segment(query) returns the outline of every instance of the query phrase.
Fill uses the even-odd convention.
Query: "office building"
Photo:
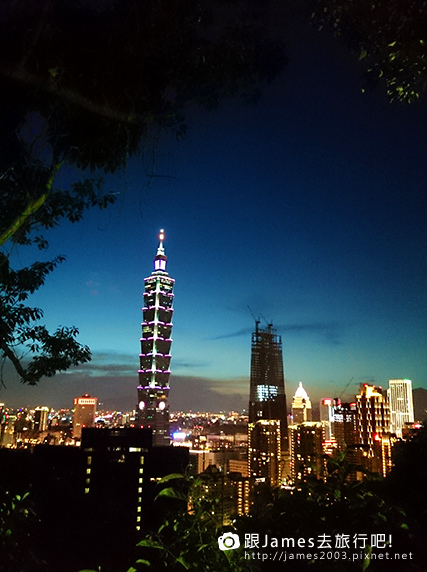
[[[4,438],[9,418],[8,411],[4,403],[0,403],[0,448],[4,443],[5,439]]]
[[[293,398],[291,410],[292,412],[292,424],[295,425],[302,423],[307,422],[312,420],[312,408],[310,399],[308,395],[301,382],[300,381],[297,389]]]
[[[249,416],[249,424],[253,426],[260,420],[276,420],[280,421],[281,445],[282,452],[287,450],[287,413],[281,337],[277,334],[270,323],[265,330],[259,327],[259,321],[255,322],[255,331],[252,335],[250,383]]]
[[[320,405],[319,409],[320,415],[320,421],[324,424],[325,432],[325,440],[329,440],[333,439],[334,435],[334,414],[335,408],[339,402],[339,400],[329,398],[325,398],[320,400]]]
[[[249,514],[250,504],[251,483],[250,479],[235,473],[225,474],[218,470],[217,466],[211,465],[203,473],[198,476],[197,483],[193,488],[194,499],[197,504],[202,501],[205,506],[209,505],[209,517],[217,522],[218,526],[227,526],[231,525],[236,517]],[[192,499],[190,499],[190,508],[192,508]]]
[[[374,456],[378,461],[376,470],[384,477],[390,472],[393,466],[393,451],[396,444],[400,441],[395,434],[391,434],[390,432],[375,435],[374,444]]]
[[[390,429],[398,438],[402,438],[402,431],[404,428],[406,423],[414,423],[414,417],[413,399],[412,388],[412,381],[407,379],[389,379],[388,397],[390,409]]]
[[[241,474],[242,477],[248,477],[248,464],[247,459],[229,459],[228,464],[228,472],[231,473],[237,473]]]
[[[334,413],[334,435],[336,442],[338,451],[345,454],[345,460],[349,467],[349,471],[346,480],[351,481],[362,480],[365,476],[361,469],[366,467],[365,459],[368,454],[367,452],[368,448],[359,443],[358,430],[357,409],[356,402],[351,403],[340,403],[335,406]]]
[[[380,387],[363,384],[360,389],[360,393],[356,396],[357,418],[357,435],[358,443],[364,446],[367,458],[367,463],[366,468],[374,472],[382,473],[382,459],[379,455],[379,450],[377,443],[381,440],[381,436],[390,432],[390,411],[387,396],[387,392]]]
[[[142,330],[140,359],[138,394],[138,427],[152,429],[154,446],[170,445],[169,430],[169,408],[168,403],[170,367],[171,356],[170,352],[172,340],[173,289],[175,281],[168,274],[166,270],[167,260],[163,245],[164,233],[161,229],[159,236],[160,241],[154,261],[154,269],[150,276],[144,279],[145,285]]]
[[[49,407],[36,407],[34,414],[34,421],[33,426],[34,430],[41,432],[46,431],[48,427],[48,421]]]
[[[303,481],[309,476],[323,477],[325,465],[325,461],[323,452],[324,432],[324,425],[320,422],[305,422],[289,426],[290,449],[291,478],[294,483],[298,481]]]
[[[339,403],[334,409],[334,434],[337,444],[338,449],[341,451],[345,451],[354,445],[358,442],[357,408],[355,403]]]
[[[74,399],[73,426],[73,436],[75,440],[80,440],[83,428],[91,428],[95,426],[95,420],[97,405],[97,398],[91,397],[86,393],[82,396]]]
[[[252,336],[248,432],[248,468],[249,476],[257,482],[268,482],[273,486],[279,485],[282,479],[284,456],[288,450],[287,431],[287,414],[281,338],[269,323],[265,329],[260,328],[259,321],[255,322],[255,331]]]
[[[249,474],[255,481],[268,483],[272,486],[279,486],[282,480],[283,464],[281,444],[281,425],[280,420],[261,419],[255,423],[250,423],[248,427],[248,454]]]

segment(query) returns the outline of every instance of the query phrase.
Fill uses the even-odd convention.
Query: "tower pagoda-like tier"
[[[160,243],[154,261],[154,269],[150,276],[144,279],[145,284],[141,345],[138,394],[138,426],[151,428],[153,432],[153,445],[169,445],[169,409],[167,401],[170,388],[169,384],[171,353],[172,333],[173,298],[174,279],[170,278],[166,270],[167,258],[163,248],[164,232],[162,229],[159,236]]]

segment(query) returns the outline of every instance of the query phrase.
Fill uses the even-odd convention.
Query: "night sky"
[[[72,398],[84,392],[96,395],[107,408],[131,409],[135,407],[143,284],[143,279],[152,272],[159,228],[165,228],[169,275],[176,279],[170,403],[172,409],[213,410],[245,407],[248,401],[251,333],[256,315],[263,325],[272,322],[282,336],[288,404],[300,380],[314,402],[321,397],[354,396],[361,381],[386,386],[389,378],[412,378],[414,387],[427,387],[426,218],[426,105],[389,104],[382,90],[362,94],[358,64],[338,43],[307,26],[290,33],[288,66],[277,82],[265,88],[259,104],[247,106],[238,101],[228,102],[214,112],[191,111],[188,116],[189,133],[180,143],[165,134],[140,158],[131,160],[125,172],[105,178],[106,189],[119,194],[117,204],[105,211],[91,211],[79,225],[65,224],[49,233],[50,249],[46,254],[15,246],[13,259],[23,264],[43,256],[67,255],[67,261],[54,271],[31,302],[44,309],[47,326],[76,325],[80,330],[79,341],[92,347],[92,363],[40,383],[38,387],[21,386],[13,374],[7,375],[0,397],[7,405],[44,405],[72,407]],[[72,173],[62,171],[62,181],[70,180]]]

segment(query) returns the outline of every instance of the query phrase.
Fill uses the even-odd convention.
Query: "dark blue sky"
[[[91,346],[94,356],[92,364],[44,382],[37,388],[20,387],[11,377],[0,396],[4,402],[71,406],[71,397],[85,391],[96,395],[108,406],[133,408],[136,394],[143,280],[151,271],[159,229],[165,227],[169,274],[176,279],[170,407],[192,409],[246,406],[249,389],[250,337],[254,322],[249,309],[275,326],[282,335],[288,402],[301,379],[312,399],[340,394],[352,378],[346,394],[356,393],[359,382],[373,381],[386,387],[388,378],[412,378],[414,386],[427,388],[426,219],[426,105],[390,105],[381,91],[361,94],[358,65],[339,45],[311,29],[294,35],[289,47],[289,65],[277,82],[265,89],[260,103],[250,107],[231,101],[215,112],[194,111],[188,116],[189,132],[179,143],[164,135],[158,142],[152,164],[152,149],[147,149],[144,159],[133,159],[125,172],[106,179],[107,188],[120,194],[116,205],[104,212],[91,212],[80,225],[64,225],[52,232],[50,254],[66,253],[68,261],[55,271],[33,300],[43,308],[49,327],[74,324],[80,328],[80,340]],[[24,264],[33,254],[20,247],[15,254]],[[147,187],[147,172],[156,175]]]

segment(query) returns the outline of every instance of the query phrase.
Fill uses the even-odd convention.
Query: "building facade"
[[[249,475],[254,481],[270,483],[272,487],[281,485],[283,461],[282,463],[281,432],[281,427],[280,420],[273,420],[263,419],[254,423],[250,423],[248,427],[248,445]]]
[[[364,446],[367,459],[366,468],[374,472],[383,473],[382,460],[379,454],[379,449],[377,445],[382,439],[383,435],[389,434],[390,430],[390,411],[387,396],[387,392],[380,387],[363,384],[360,389],[360,393],[356,396],[357,416],[358,427],[357,432],[358,443]]]
[[[323,477],[325,466],[325,461],[323,451],[323,446],[325,434],[322,422],[304,422],[289,426],[290,447],[291,457],[291,479],[294,483],[299,481],[303,481],[310,476]]]
[[[252,335],[249,410],[249,424],[253,425],[260,420],[280,420],[281,444],[282,451],[287,450],[287,413],[281,337],[277,335],[270,323],[265,330],[259,327],[259,321],[256,321],[255,331]]]
[[[301,382],[300,381],[297,389],[293,398],[291,410],[292,412],[292,421],[294,425],[301,423],[308,422],[312,420],[312,407],[310,399],[308,395]]]
[[[324,424],[325,432],[325,440],[330,440],[334,438],[334,417],[335,407],[338,405],[339,401],[338,399],[324,398],[320,400],[319,408],[320,416],[320,421]]]
[[[80,440],[83,428],[91,428],[95,426],[95,420],[97,405],[97,398],[89,396],[89,393],[74,399],[73,426],[73,435],[74,439]]]
[[[169,430],[169,415],[168,396],[170,388],[169,384],[172,337],[173,293],[174,279],[169,276],[166,270],[167,259],[163,244],[165,231],[161,230],[159,236],[159,246],[154,261],[154,269],[150,276],[144,279],[145,285],[142,330],[140,359],[138,394],[138,427],[143,428],[151,428],[153,436],[153,446],[170,445]]]
[[[256,482],[268,482],[273,486],[278,486],[282,479],[283,468],[285,461],[285,456],[288,451],[287,426],[287,414],[281,338],[270,324],[264,329],[259,327],[259,321],[255,322],[255,331],[252,335],[250,385],[248,428],[248,474]]]
[[[389,379],[388,397],[390,409],[390,429],[398,438],[402,438],[402,431],[404,428],[406,423],[414,423],[414,417],[413,399],[412,388],[412,381],[407,379]]]
[[[49,408],[46,406],[42,407],[36,407],[34,414],[34,429],[41,432],[45,431],[48,427],[48,420]]]
[[[338,449],[343,452],[354,446],[358,441],[358,434],[357,411],[356,403],[339,403],[334,410],[334,434],[337,444]]]

